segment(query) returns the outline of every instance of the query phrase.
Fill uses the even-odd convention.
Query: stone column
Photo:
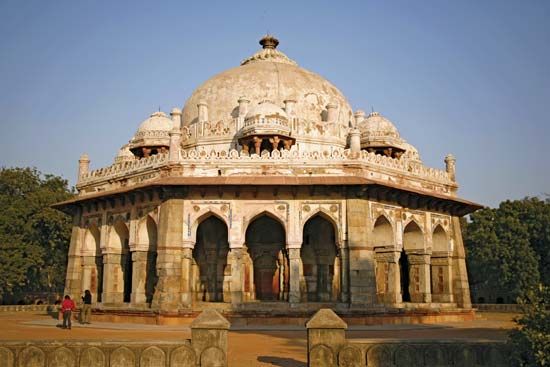
[[[181,300],[182,306],[187,307],[192,307],[193,301],[193,297],[191,289],[192,275],[192,250],[195,244],[191,242],[186,242],[188,243],[184,243],[184,248],[182,249],[181,264],[181,285],[180,289],[181,295]]]
[[[431,268],[432,302],[436,302],[449,303],[453,302],[452,287],[452,260],[449,255],[441,254],[443,255],[432,254],[431,261]]]
[[[340,266],[341,276],[341,302],[347,303],[350,302],[349,295],[349,249],[346,247],[342,247],[340,250],[341,268]]]
[[[82,292],[81,288],[82,284],[81,258],[79,252],[82,246],[82,231],[79,224],[81,220],[81,214],[80,210],[78,210],[73,216],[73,223],[69,248],[65,287],[64,294],[68,294],[73,298],[80,296]]]
[[[375,253],[376,265],[377,303],[391,305],[402,301],[400,276],[399,265],[400,252],[398,251],[382,249],[377,249]]]
[[[452,217],[451,221],[453,230],[454,249],[452,259],[453,297],[458,307],[470,309],[471,307],[471,302],[467,272],[465,260],[465,254],[459,219],[458,217]]]
[[[161,203],[159,219],[157,249],[157,266],[158,280],[153,299],[152,307],[164,311],[175,311],[179,308],[181,301],[180,288],[181,290],[181,282],[183,235],[184,205],[184,200],[176,197],[177,191],[167,193],[171,196]]]
[[[121,253],[104,253],[103,257],[104,275],[102,302],[105,304],[112,304],[123,303],[123,282],[124,282],[121,269]]]
[[[94,292],[96,291],[91,288],[98,288],[92,286],[95,281],[93,278],[97,272],[94,272],[94,268],[96,268],[95,260],[95,256],[84,256],[81,258],[82,274],[82,279],[81,286],[82,294],[85,290],[89,289],[94,297]]]
[[[288,252],[289,256],[289,303],[299,303],[301,300],[300,284],[300,280],[302,273],[302,265],[299,246],[302,244],[295,244],[291,245],[289,244]]]
[[[411,299],[411,302],[418,303],[427,303],[431,302],[430,281],[430,255],[425,253],[407,253],[407,256],[409,264],[409,291]]]
[[[307,344],[308,366],[337,366],[337,357],[340,350],[346,343],[345,332],[347,328],[347,324],[330,309],[321,309],[306,323],[307,333]]]
[[[131,305],[144,305],[146,302],[146,290],[147,268],[147,259],[148,255],[147,251],[132,251],[131,254],[133,263],[132,266],[132,282]]]
[[[239,247],[231,247],[230,252],[228,258],[230,259],[231,267],[230,301],[233,304],[240,304],[244,302],[243,289],[243,274],[244,270],[243,259],[243,248]]]

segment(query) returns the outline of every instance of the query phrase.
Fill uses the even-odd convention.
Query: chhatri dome
[[[279,41],[269,34],[260,40],[262,48],[233,68],[212,77],[194,91],[181,110],[174,107],[169,115],[157,110],[142,122],[128,143],[119,150],[112,165],[90,171],[90,158],[83,154],[79,161],[77,196],[55,206],[73,215],[65,293],[77,298],[88,288],[104,313],[117,312],[160,320],[165,316],[182,317],[211,306],[247,317],[271,313],[296,318],[298,323],[304,314],[329,305],[345,317],[365,319],[387,309],[395,320],[420,310],[431,320],[449,320],[472,315],[459,217],[477,210],[481,206],[458,197],[454,156],[445,157],[445,170],[424,166],[416,149],[402,138],[394,124],[378,112],[353,111],[343,94],[325,78],[303,68],[277,48]]]

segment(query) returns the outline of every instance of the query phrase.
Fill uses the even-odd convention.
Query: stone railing
[[[221,151],[200,149],[181,150],[177,163],[184,165],[189,164],[195,165],[203,163],[207,165],[215,164],[226,164],[230,165],[244,163],[252,164],[255,162],[264,165],[267,160],[275,164],[279,163],[287,165],[314,166],[322,165],[327,167],[336,164],[362,164],[387,170],[417,178],[433,181],[445,185],[454,185],[446,171],[424,166],[419,162],[404,157],[398,158],[392,158],[366,151],[362,151],[358,154],[354,154],[348,149],[339,149],[320,151],[299,151],[295,149],[287,150],[275,150],[271,152],[265,150],[259,155],[240,152],[235,149]],[[153,170],[168,163],[168,154],[158,154],[153,156],[129,162],[116,163],[111,166],[88,172],[81,177],[78,183],[78,187],[107,180],[113,180],[137,173]]]
[[[158,154],[149,157],[126,162],[116,163],[110,166],[91,171],[81,176],[77,185],[81,185],[101,180],[112,179],[134,172],[138,172],[142,170],[156,168],[164,165],[168,159],[168,153]]]
[[[180,342],[138,342],[126,341],[122,342],[110,341],[30,341],[22,342],[0,341],[0,366],[39,367],[53,366],[60,367],[108,367],[124,367],[128,366],[155,367],[227,367],[227,332],[229,328],[229,322],[215,310],[205,310],[191,324],[191,338]]]
[[[43,305],[36,305],[32,304],[34,305],[4,305],[0,306],[0,312],[8,312],[29,311],[41,311],[46,312],[55,309],[56,305],[41,304]]]
[[[484,303],[482,304],[473,304],[472,306],[480,311],[490,312],[513,313],[521,313],[522,311],[521,305],[517,304],[488,304]]]
[[[479,341],[435,340],[362,339],[352,340],[346,339],[345,331],[348,325],[330,309],[321,309],[306,323],[307,337],[308,367],[315,367],[353,367],[366,366],[370,367],[431,366],[460,366],[465,367],[488,366],[506,366],[507,346],[503,343]]]

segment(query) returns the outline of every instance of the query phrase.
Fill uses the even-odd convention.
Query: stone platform
[[[116,322],[167,325],[187,325],[201,312],[206,309],[216,309],[234,325],[286,325],[303,326],[312,315],[321,308],[331,308],[349,325],[426,324],[435,324],[445,322],[459,322],[475,320],[475,309],[462,309],[445,305],[432,304],[418,305],[414,308],[363,307],[337,303],[312,303],[295,305],[284,302],[263,302],[261,303],[249,303],[237,306],[226,303],[198,303],[194,308],[174,311],[162,311],[140,308],[106,306],[93,308],[94,319],[104,322]]]

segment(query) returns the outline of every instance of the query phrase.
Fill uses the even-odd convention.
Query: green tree
[[[529,198],[522,200],[502,202],[497,209],[484,208],[471,215],[471,221],[465,225],[464,234],[470,282],[473,295],[479,294],[497,292],[508,301],[513,301],[527,290],[536,286],[541,280],[547,284],[549,273],[548,267],[550,243],[550,204],[535,198]]]
[[[63,287],[71,225],[70,217],[49,207],[53,203],[62,201],[72,196],[66,180],[54,175],[43,175],[35,169],[27,168],[1,168],[0,174],[0,251],[0,295],[5,295],[20,291],[59,290]]]
[[[511,344],[511,360],[514,366],[550,366],[550,287],[541,285],[533,290],[527,291],[523,297],[519,299],[519,303],[522,308],[523,314],[517,321],[520,328],[512,331],[510,335],[509,344]]]

